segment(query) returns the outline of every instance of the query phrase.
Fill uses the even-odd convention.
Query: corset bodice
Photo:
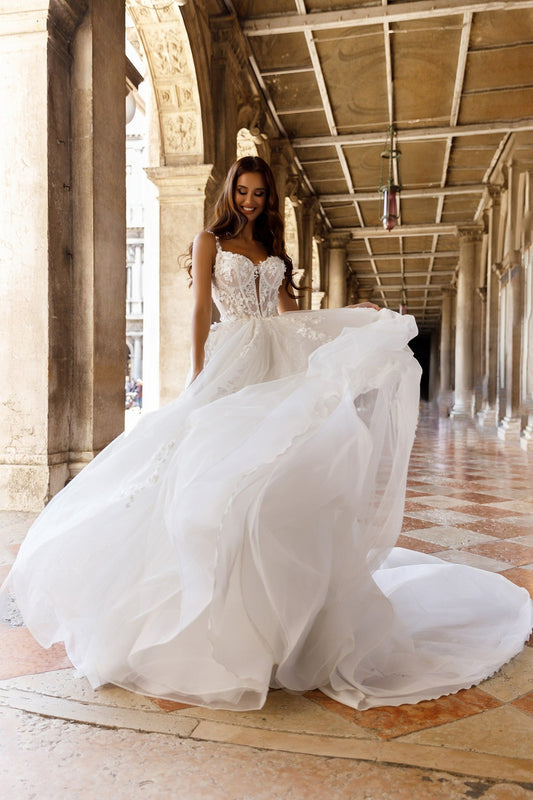
[[[269,256],[258,264],[254,264],[248,257],[222,249],[217,238],[217,251],[212,280],[213,298],[221,316],[221,321],[226,321],[251,317],[265,317],[277,315],[278,292],[284,276],[285,268],[284,262],[277,256]]]

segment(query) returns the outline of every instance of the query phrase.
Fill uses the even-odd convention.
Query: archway
[[[196,9],[192,3],[183,9],[175,2],[146,5],[138,0],[126,0],[126,7],[135,27],[146,65],[148,144],[147,174],[152,184],[146,199],[144,288],[144,343],[145,365],[143,378],[145,387],[145,408],[154,408],[176,397],[182,389],[189,369],[191,294],[180,257],[186,254],[194,233],[204,227],[206,187],[213,167],[205,161],[214,151],[208,60],[202,46]],[[190,45],[188,27],[194,35],[194,52]]]

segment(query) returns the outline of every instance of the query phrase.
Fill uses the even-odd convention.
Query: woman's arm
[[[192,327],[192,361],[193,373],[192,380],[194,380],[203,369],[205,354],[204,350],[211,323],[212,311],[211,283],[212,269],[216,256],[215,238],[211,233],[204,231],[194,238],[192,253],[192,278],[193,300]]]
[[[287,285],[285,279],[280,287],[278,295],[278,310],[280,314],[290,311],[294,311],[299,310],[297,300],[289,295],[287,289]]]

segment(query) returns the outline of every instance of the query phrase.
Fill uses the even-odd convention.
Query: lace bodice
[[[227,321],[249,317],[265,317],[277,315],[278,291],[283,279],[285,270],[284,262],[278,256],[269,256],[256,265],[246,256],[223,250],[217,237],[216,243],[217,251],[212,281],[213,297],[221,316],[221,321]]]

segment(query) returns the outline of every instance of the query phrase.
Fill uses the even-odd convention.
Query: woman
[[[317,688],[352,707],[365,708],[434,698],[481,681],[519,651],[531,627],[531,603],[526,592],[500,576],[392,547],[400,530],[408,459],[417,420],[419,368],[406,344],[417,331],[413,319],[373,307],[297,312],[291,262],[285,251],[276,191],[270,168],[259,158],[242,158],[230,170],[210,228],[197,236],[192,247],[193,339],[190,385],[176,401],[143,419],[128,437],[119,437],[51,502],[26,536],[9,580],[29,629],[44,647],[63,639],[73,664],[96,686],[108,681],[142,693],[215,708],[260,709],[270,687],[301,691]],[[220,309],[221,323],[211,327],[211,295]]]

